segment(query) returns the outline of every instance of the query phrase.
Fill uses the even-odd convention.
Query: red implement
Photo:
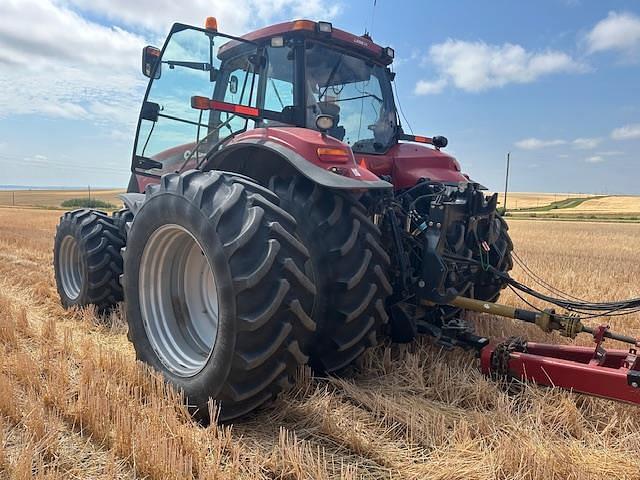
[[[640,358],[636,345],[628,350],[605,350],[602,346],[603,336],[609,327],[601,326],[594,331],[595,348],[578,346],[545,344],[529,342],[523,344],[523,348],[508,351],[508,372],[501,371],[500,362],[495,362],[494,355],[502,346],[498,344],[490,344],[481,350],[481,363],[483,374],[504,374],[543,385],[561,388],[596,396],[640,405]]]

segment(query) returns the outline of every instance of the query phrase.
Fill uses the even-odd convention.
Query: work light
[[[281,36],[275,36],[277,37],[272,37],[270,42],[271,46],[271,47],[278,48],[283,47],[284,45],[284,38]]]
[[[332,33],[332,23],[328,22],[322,22],[322,21],[317,23],[317,28],[319,32],[324,33],[328,33],[328,34]]]
[[[316,117],[316,124],[317,128],[321,131],[326,131],[331,129],[334,125],[334,120],[333,116],[325,114],[321,114]]]

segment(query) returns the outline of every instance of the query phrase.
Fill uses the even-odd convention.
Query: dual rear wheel
[[[214,397],[221,405],[220,420],[226,420],[245,414],[271,399],[291,385],[299,366],[309,363],[316,371],[331,372],[349,365],[368,347],[376,344],[376,332],[387,320],[383,303],[391,288],[385,276],[389,259],[380,244],[380,234],[357,201],[347,195],[338,195],[301,179],[273,179],[268,190],[242,177],[221,172],[194,172],[164,176],[160,185],[148,188],[144,202],[129,225],[124,260],[124,288],[130,333],[138,358],[162,372],[167,379],[184,391],[197,416],[207,419],[207,400]]]
[[[64,306],[92,304],[104,294],[104,309],[126,297],[125,310],[137,358],[163,373],[166,379],[183,391],[196,418],[209,420],[208,401],[211,397],[220,403],[220,420],[229,420],[253,410],[293,384],[298,367],[307,363],[320,372],[336,371],[352,363],[366,348],[376,343],[376,332],[387,320],[383,302],[391,290],[385,274],[390,261],[380,244],[380,234],[357,201],[348,195],[337,194],[300,179],[272,179],[270,191],[241,176],[219,172],[189,172],[165,175],[159,185],[149,187],[134,215],[125,209],[112,217],[88,210],[64,214],[56,239],[56,277]]]

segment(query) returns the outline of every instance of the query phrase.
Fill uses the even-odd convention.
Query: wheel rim
[[[79,297],[82,286],[82,281],[84,277],[84,265],[81,259],[79,246],[76,239],[70,235],[66,235],[61,242],[59,257],[59,268],[61,281],[64,292],[70,300],[74,300]]]
[[[147,336],[157,356],[169,371],[181,377],[190,377],[200,372],[207,363],[215,345],[218,330],[219,302],[216,282],[210,264],[199,243],[184,227],[174,224],[167,224],[156,230],[150,237],[143,251],[139,273],[139,292],[141,313]]]

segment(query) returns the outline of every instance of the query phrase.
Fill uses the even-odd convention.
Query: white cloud
[[[567,143],[565,140],[558,139],[550,140],[545,140],[534,138],[528,138],[519,141],[515,143],[515,146],[521,149],[530,150],[556,146],[563,145]]]
[[[620,156],[625,155],[625,152],[623,151],[603,151],[599,152],[596,152],[596,155],[603,156]]]
[[[338,3],[319,0],[191,0],[184,1],[165,0],[65,0],[70,4],[83,11],[97,13],[113,21],[121,22],[129,26],[140,27],[164,35],[175,21],[195,25],[203,25],[206,17],[213,16],[217,18],[220,31],[231,34],[240,35],[257,26],[261,26],[281,17],[292,18],[308,18],[316,20],[330,20],[340,13],[342,7]]]
[[[145,43],[160,43],[171,24],[176,21],[201,25],[207,15],[217,15],[222,31],[240,34],[256,26],[256,22],[268,22],[284,15],[330,18],[339,12],[339,5],[318,0],[191,0],[180,2],[172,0],[90,0],[0,0],[0,118],[16,114],[35,114],[43,116],[88,120],[113,132],[130,131],[135,124],[147,80],[140,73],[140,50]],[[83,17],[89,11],[92,17],[105,18],[125,26],[105,26]]]
[[[592,138],[586,137],[581,137],[570,141],[559,139],[547,139],[529,138],[523,139],[515,143],[516,147],[527,150],[531,150],[570,144],[574,149],[581,150],[592,150],[602,143],[602,138],[596,137]],[[568,155],[559,155],[559,157],[564,158],[568,157]]]
[[[137,116],[136,110],[144,88],[144,80],[138,72],[139,52],[145,41],[139,36],[116,27],[107,27],[88,21],[72,11],[49,0],[23,0],[19,2],[0,2],[0,16],[3,20],[0,24],[0,117],[16,114],[31,114],[72,119],[95,119],[107,121],[92,112],[92,105],[109,102],[119,110],[118,115],[107,120],[124,122],[129,125],[134,124]]]
[[[631,53],[640,47],[640,17],[630,13],[625,13],[609,12],[608,16],[596,24],[594,28],[588,33],[586,38],[588,51],[591,53],[610,50],[616,50]]]
[[[565,159],[570,157],[570,155],[566,154],[558,154],[557,157],[560,158]]]
[[[441,80],[452,84],[456,87],[471,92],[477,92],[514,83],[530,83],[544,76],[559,73],[585,72],[585,67],[565,53],[557,51],[548,50],[540,52],[531,52],[519,45],[508,43],[500,45],[493,45],[482,42],[470,42],[450,39],[445,42],[431,46],[429,50],[428,61],[434,65]],[[426,82],[425,89],[433,89],[434,82]]]
[[[593,155],[595,156],[591,156],[585,159],[585,162],[594,164],[597,163],[601,163],[605,161],[605,160],[602,156],[598,155]]]
[[[630,124],[613,130],[611,134],[611,138],[615,140],[619,140],[640,139],[640,123],[638,124]]]
[[[590,150],[595,148],[602,142],[602,138],[577,138],[572,141],[574,148],[582,150]]]
[[[441,93],[447,84],[447,80],[443,78],[433,81],[419,80],[416,85],[413,92],[417,95],[424,95],[437,94]]]
[[[0,62],[6,65],[28,67],[34,70],[39,70],[45,80],[55,72],[41,70],[42,66],[49,65],[52,61],[85,66],[104,66],[108,68],[117,68],[130,67],[132,63],[130,55],[134,52],[138,53],[144,39],[136,35],[116,27],[106,27],[86,20],[70,10],[55,4],[50,0],[24,0],[0,2],[0,17],[4,19],[0,25]]]

